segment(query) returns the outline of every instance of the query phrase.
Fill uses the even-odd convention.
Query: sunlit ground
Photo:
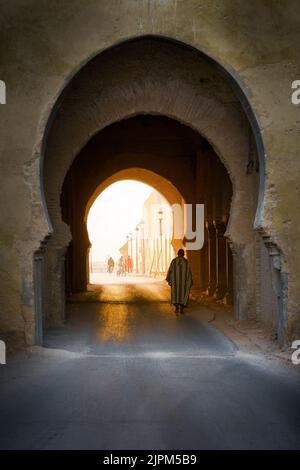
[[[125,284],[146,284],[150,283],[154,284],[161,283],[165,276],[161,276],[154,278],[154,277],[132,274],[128,274],[128,273],[124,276],[118,276],[114,273],[110,274],[106,273],[90,273],[90,284],[94,285],[98,285]]]

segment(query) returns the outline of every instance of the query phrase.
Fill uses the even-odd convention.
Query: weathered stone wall
[[[0,132],[1,195],[0,200],[0,294],[1,329],[23,335],[25,330],[27,342],[33,342],[34,301],[33,296],[33,254],[51,229],[46,216],[40,177],[40,168],[43,152],[42,143],[48,118],[55,102],[67,82],[89,59],[105,49],[130,38],[149,34],[166,36],[191,45],[213,57],[231,73],[246,94],[259,124],[265,150],[265,169],[261,175],[265,182],[257,221],[264,235],[280,253],[272,255],[284,287],[284,301],[288,318],[287,333],[294,337],[300,329],[299,303],[300,248],[299,227],[300,202],[299,191],[300,161],[298,151],[300,143],[299,126],[299,108],[290,103],[291,81],[300,77],[298,48],[300,32],[297,0],[286,2],[238,1],[164,0],[142,1],[126,0],[78,0],[74,1],[16,0],[1,5],[0,26],[0,48],[1,78],[7,84],[7,104],[0,106],[1,123]]]

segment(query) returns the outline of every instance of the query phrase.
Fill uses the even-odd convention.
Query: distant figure
[[[126,274],[128,271],[128,256],[125,256],[124,263],[124,270]]]
[[[114,261],[112,257],[109,257],[109,258],[107,262],[107,271],[110,273],[112,273],[114,269],[114,265],[115,265]]]
[[[128,272],[131,273],[132,273],[133,269],[133,261],[130,255],[128,257]]]
[[[117,274],[118,276],[125,275],[124,268],[124,260],[123,256],[121,256],[118,261],[118,265]]]
[[[193,283],[192,276],[188,260],[184,256],[184,250],[179,248],[178,252],[178,256],[172,260],[167,275],[166,280],[171,288],[171,302],[175,307],[175,314],[179,313],[184,314],[183,309],[187,306],[188,302],[190,289]]]

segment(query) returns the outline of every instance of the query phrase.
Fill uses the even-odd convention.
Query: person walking
[[[110,273],[112,273],[114,269],[114,263],[115,265],[113,258],[111,257],[110,256],[107,262],[107,271]]]
[[[133,269],[133,261],[131,256],[129,254],[128,259],[128,272],[131,273],[132,273]]]
[[[190,290],[193,284],[192,273],[189,264],[188,260],[184,256],[184,249],[178,249],[177,257],[172,260],[167,273],[166,280],[171,288],[171,302],[175,307],[175,314],[179,313],[183,314],[184,307],[186,307],[188,303],[189,296]]]

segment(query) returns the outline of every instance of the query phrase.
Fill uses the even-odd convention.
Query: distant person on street
[[[118,261],[118,264],[117,275],[120,276],[125,274],[124,269],[124,261],[123,256],[121,256]]]
[[[110,256],[107,262],[107,271],[110,273],[112,273],[114,269],[114,263],[115,265],[113,258],[111,257]]]
[[[128,256],[125,256],[124,261],[124,269],[125,273],[128,273]]]
[[[131,273],[132,273],[133,269],[133,261],[130,255],[128,257],[128,272]]]
[[[184,313],[183,309],[187,306],[188,302],[190,289],[193,283],[192,277],[192,273],[190,268],[188,260],[184,256],[184,250],[179,248],[178,252],[177,257],[173,259],[170,265],[167,275],[166,280],[171,288],[171,302],[175,307],[175,313]]]

